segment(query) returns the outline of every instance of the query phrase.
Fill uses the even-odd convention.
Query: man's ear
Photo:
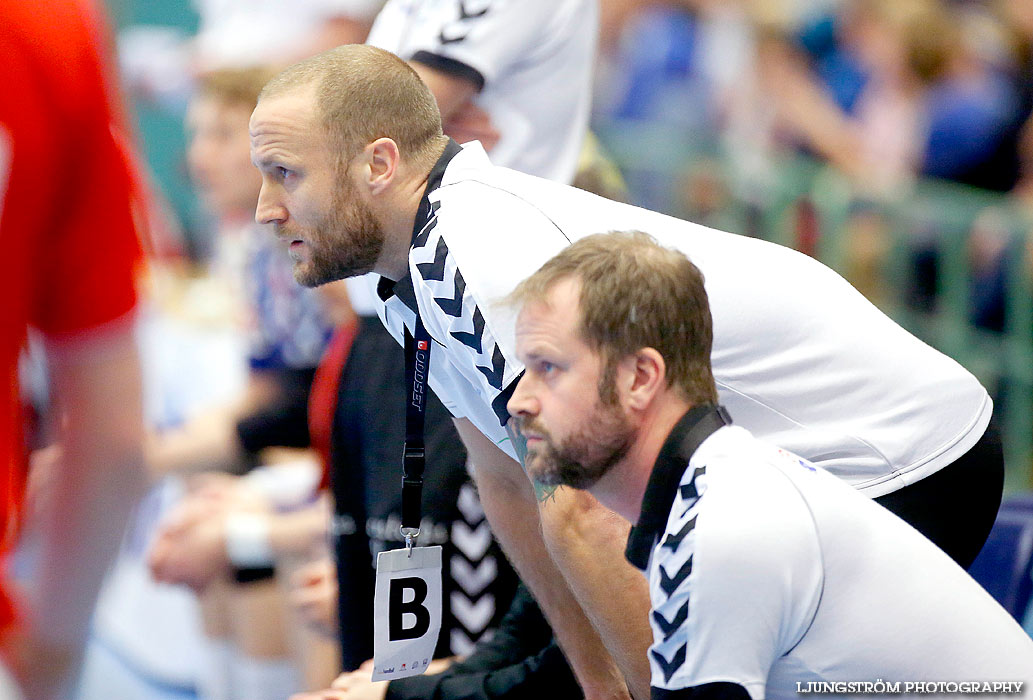
[[[391,138],[383,137],[368,144],[364,150],[365,161],[362,175],[371,194],[379,194],[390,187],[399,169],[401,162],[400,152],[396,143]]]
[[[661,354],[653,348],[645,347],[626,357],[618,364],[618,385],[621,389],[621,400],[627,408],[635,410],[645,410],[666,386],[666,364]]]

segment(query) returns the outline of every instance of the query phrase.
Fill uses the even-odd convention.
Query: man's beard
[[[295,261],[294,268],[295,279],[301,285],[313,287],[346,278],[365,274],[371,271],[379,258],[384,247],[384,233],[372,210],[354,194],[354,186],[342,184],[335,193],[330,209],[325,217],[316,224],[303,240],[308,249],[309,259],[305,262]],[[289,232],[280,231],[278,226],[277,236],[291,240]]]
[[[583,490],[588,490],[626,456],[633,441],[633,430],[618,406],[597,402],[596,407],[581,429],[575,432],[558,444],[540,423],[530,420],[520,420],[519,428],[541,436],[544,446],[528,451],[526,459],[529,473],[537,483],[548,486],[566,486]]]

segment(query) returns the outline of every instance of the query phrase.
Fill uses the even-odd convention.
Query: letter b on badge
[[[430,627],[431,617],[429,609],[424,605],[428,592],[428,585],[424,579],[417,577],[391,578],[389,585],[389,642],[420,638],[426,634]],[[406,623],[414,619],[410,625]]]
[[[388,680],[423,673],[433,656],[440,630],[442,618],[441,546],[412,548],[411,556],[405,549],[383,552],[378,555],[374,607],[374,666],[372,680]]]

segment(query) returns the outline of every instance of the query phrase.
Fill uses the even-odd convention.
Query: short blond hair
[[[266,84],[259,99],[280,95],[311,86],[315,87],[320,121],[330,137],[338,158],[346,161],[369,143],[379,138],[389,138],[396,143],[403,158],[420,163],[444,144],[440,114],[433,94],[408,64],[389,52],[368,45],[350,44],[337,47],[290,66]]]
[[[249,68],[234,68],[210,70],[200,74],[197,78],[195,92],[197,97],[214,99],[226,105],[244,107],[253,111],[264,85],[276,74],[272,68],[253,67]]]
[[[605,400],[615,401],[612,377],[619,361],[645,347],[652,347],[663,356],[666,366],[668,387],[677,387],[692,403],[717,403],[717,394],[710,363],[713,336],[711,315],[702,273],[683,253],[660,246],[650,235],[637,231],[592,235],[576,241],[547,262],[534,274],[520,283],[505,301],[516,307],[531,302],[546,302],[549,291],[558,283],[568,279],[577,280],[580,286],[579,307],[579,335],[590,347],[605,358],[606,368],[600,381],[600,392]]]

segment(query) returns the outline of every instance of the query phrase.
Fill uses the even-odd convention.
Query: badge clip
[[[400,531],[404,539],[408,558],[412,558],[412,550],[416,540],[420,533],[420,529],[417,527],[409,527],[401,526]]]

